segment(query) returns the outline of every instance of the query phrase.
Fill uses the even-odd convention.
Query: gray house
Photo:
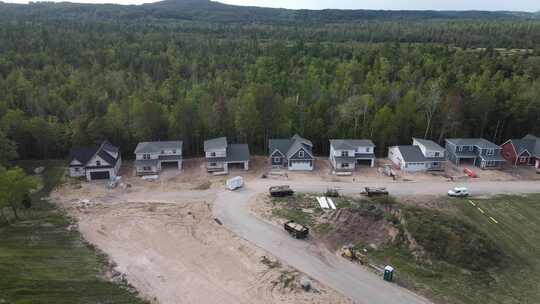
[[[215,172],[219,171],[228,172],[231,165],[240,165],[244,170],[248,170],[250,157],[249,148],[247,144],[228,144],[226,137],[222,137],[213,139],[204,141],[204,148],[207,165],[207,172]]]
[[[363,139],[330,139],[330,152],[329,159],[335,171],[353,171],[359,164],[365,164],[371,167],[375,166],[375,160],[376,158],[374,153],[375,145],[371,140]]]
[[[424,139],[413,138],[413,145],[406,145],[389,147],[388,153],[388,157],[396,167],[403,171],[409,172],[430,171],[437,171],[444,170],[444,165],[446,162],[445,153],[445,149],[433,141]]]
[[[69,162],[69,175],[72,177],[84,177],[89,181],[101,179],[112,179],[116,177],[122,162],[119,149],[111,144],[107,141],[103,141],[99,146],[91,147],[78,147],[70,149]]]
[[[454,138],[452,139],[446,139],[446,152],[448,160],[456,165],[460,165],[467,162],[482,169],[493,169],[500,168],[506,161],[501,155],[502,148],[499,146],[483,138]]]
[[[182,155],[183,141],[157,141],[155,142],[140,142],[137,146],[134,152],[136,156],[135,165],[136,175],[143,175],[156,174],[161,172],[163,166],[172,166],[178,169],[182,169]]]
[[[292,171],[309,171],[313,170],[314,164],[314,158],[312,150],[313,146],[312,142],[297,135],[295,135],[290,139],[269,139],[269,156],[272,167],[277,168],[286,168]]]

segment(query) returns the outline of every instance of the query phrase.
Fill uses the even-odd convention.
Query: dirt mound
[[[356,244],[361,243],[372,246],[379,247],[383,244],[393,239],[398,231],[385,219],[383,211],[374,205],[369,205],[363,208],[348,208],[340,209],[334,213],[328,220],[331,228],[328,233],[324,235],[323,242],[331,249],[337,249],[346,244]]]

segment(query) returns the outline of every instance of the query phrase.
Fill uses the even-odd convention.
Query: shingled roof
[[[291,139],[269,139],[269,154],[273,153],[277,150],[283,155],[289,158],[295,154],[300,148],[303,148],[309,155],[313,156],[312,151],[313,146],[312,142],[306,139],[301,137],[296,133]]]
[[[119,158],[119,148],[114,146],[109,142],[105,139],[99,146],[89,147],[75,147],[70,149],[69,158],[69,164],[74,160],[76,160],[84,166],[97,154],[101,158],[106,161],[112,166],[116,164]]]
[[[332,139],[331,138],[330,143],[332,147],[337,150],[354,150],[358,147],[375,147],[375,145],[371,140],[367,139]]]
[[[227,141],[226,137],[220,137],[218,138],[210,139],[205,141],[204,144],[204,150],[206,151],[220,149],[226,149],[227,147]]]
[[[181,141],[155,141],[153,142],[140,142],[137,146],[135,150],[136,155],[137,154],[142,153],[159,153],[163,150],[176,150],[180,151],[182,150],[183,142]]]

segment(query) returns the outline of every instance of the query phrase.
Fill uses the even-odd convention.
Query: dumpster
[[[384,274],[383,279],[386,281],[392,281],[393,279],[394,268],[393,267],[388,265],[384,269]]]

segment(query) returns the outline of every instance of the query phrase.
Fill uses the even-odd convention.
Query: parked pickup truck
[[[361,192],[362,195],[365,195],[369,197],[374,196],[384,196],[389,195],[389,193],[386,188],[382,187],[365,187],[364,191]]]
[[[284,229],[291,235],[295,238],[300,239],[304,239],[308,236],[309,232],[309,229],[303,225],[300,224],[293,221],[289,221],[284,224]]]
[[[294,191],[288,185],[285,185],[281,186],[273,186],[269,188],[270,195],[273,197],[281,197],[290,196],[294,194]]]

